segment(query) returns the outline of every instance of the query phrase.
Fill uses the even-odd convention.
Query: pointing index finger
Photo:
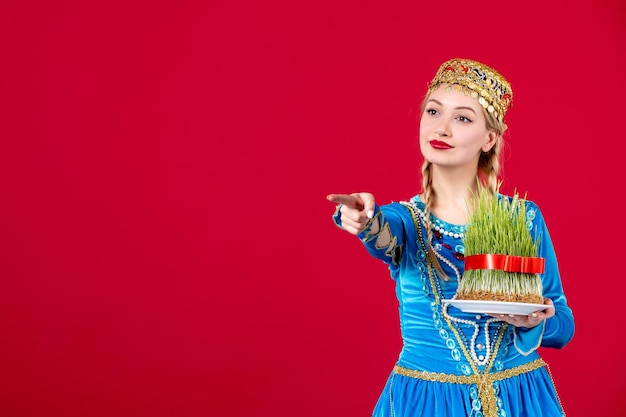
[[[337,194],[331,194],[327,196],[328,200],[335,203],[344,205],[361,211],[364,207],[363,202],[357,197],[353,195]]]

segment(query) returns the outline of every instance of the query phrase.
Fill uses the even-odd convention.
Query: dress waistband
[[[530,372],[547,365],[541,358],[534,361],[509,369],[493,373],[466,375],[458,375],[414,370],[408,369],[398,365],[394,366],[393,373],[396,374],[428,381],[458,384],[476,384],[483,411],[485,417],[497,417],[496,393],[492,383]]]

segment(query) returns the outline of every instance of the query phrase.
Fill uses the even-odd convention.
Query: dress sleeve
[[[555,315],[534,328],[515,328],[515,347],[522,354],[526,355],[540,347],[562,348],[572,339],[575,327],[572,309],[568,306],[566,297],[564,293],[555,252],[543,215],[537,206],[531,202],[527,202],[527,221],[534,240],[539,242],[539,257],[545,258],[545,267],[542,279],[544,297],[549,298],[554,302]]]
[[[399,268],[407,239],[407,228],[404,224],[409,220],[413,221],[408,214],[408,209],[399,203],[393,203],[382,206],[375,205],[373,218],[369,221],[365,230],[357,236],[371,255],[387,264],[394,279],[395,275]],[[338,209],[333,217],[336,226],[341,227],[341,217]]]

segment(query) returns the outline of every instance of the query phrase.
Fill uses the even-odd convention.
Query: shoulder
[[[390,203],[382,206],[383,209],[405,213],[409,213],[413,211],[423,212],[424,208],[424,203],[422,203],[418,195],[406,200],[393,201]]]
[[[387,220],[397,219],[401,219],[403,223],[413,223],[419,216],[423,216],[424,205],[420,201],[418,196],[405,200],[393,201],[387,204],[381,205],[380,209],[385,216]]]

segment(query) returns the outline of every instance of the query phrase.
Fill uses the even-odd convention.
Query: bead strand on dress
[[[444,235],[458,239],[463,239],[465,235],[464,233],[458,233],[449,231],[438,225],[434,222],[431,222],[431,229],[432,229]],[[424,212],[412,202],[418,213],[422,222],[426,224],[427,222],[426,216]]]
[[[489,319],[484,323],[485,341],[485,347],[486,351],[482,361],[476,353],[476,342],[480,331],[480,327],[477,322],[470,320],[453,317],[448,312],[449,305],[445,304],[442,308],[442,313],[444,317],[457,324],[466,324],[475,327],[469,344],[470,356],[474,363],[480,366],[484,366],[488,364],[491,356],[491,345],[489,333],[489,325],[500,320],[496,318]],[[450,267],[457,277],[457,282],[462,279],[459,269],[454,264],[442,255],[436,251],[434,252],[438,259]],[[441,293],[441,289],[437,280],[436,280],[437,290]],[[420,216],[423,223],[425,223],[425,216]],[[463,335],[462,330],[459,335]]]
[[[457,282],[459,282],[462,278],[458,268],[455,267],[453,263],[438,252],[434,251],[435,256],[441,261],[445,263],[447,265],[454,271],[457,278]]]
[[[449,319],[449,320],[458,324],[466,324],[474,327],[474,331],[470,343],[470,355],[475,364],[480,366],[484,366],[488,364],[491,356],[491,343],[489,333],[489,325],[494,322],[501,321],[497,318],[488,319],[484,324],[485,340],[485,347],[486,351],[482,361],[476,353],[476,341],[480,331],[480,327],[477,322],[465,319],[463,319],[451,316],[448,312],[448,303],[442,307],[442,312],[445,318]]]
[[[484,324],[486,351],[485,357],[481,360],[476,353],[476,341],[480,331],[480,327],[477,322],[471,320],[458,318],[452,316],[447,312],[449,304],[441,305],[438,301],[443,316],[449,321],[450,325],[454,325],[458,327],[460,323],[469,325],[474,327],[474,331],[469,346],[469,355],[471,360],[478,366],[484,366],[488,364],[491,356],[492,349],[489,334],[489,324],[500,320],[496,318],[488,319]],[[437,293],[439,297],[443,297],[443,293],[440,284],[439,279],[433,279],[433,274],[437,276],[431,265],[427,264],[427,268],[432,281],[434,285],[433,291]],[[436,257],[450,267],[455,274],[458,281],[462,278],[459,270],[454,264],[435,250]],[[417,206],[414,201],[411,201],[411,207],[418,214],[420,222],[426,227],[426,218],[423,212]],[[427,251],[422,240],[421,227],[417,229],[423,251]],[[468,345],[464,335],[459,327],[457,337],[462,338],[465,345]],[[448,236],[464,236],[461,234],[455,234],[446,231]]]

